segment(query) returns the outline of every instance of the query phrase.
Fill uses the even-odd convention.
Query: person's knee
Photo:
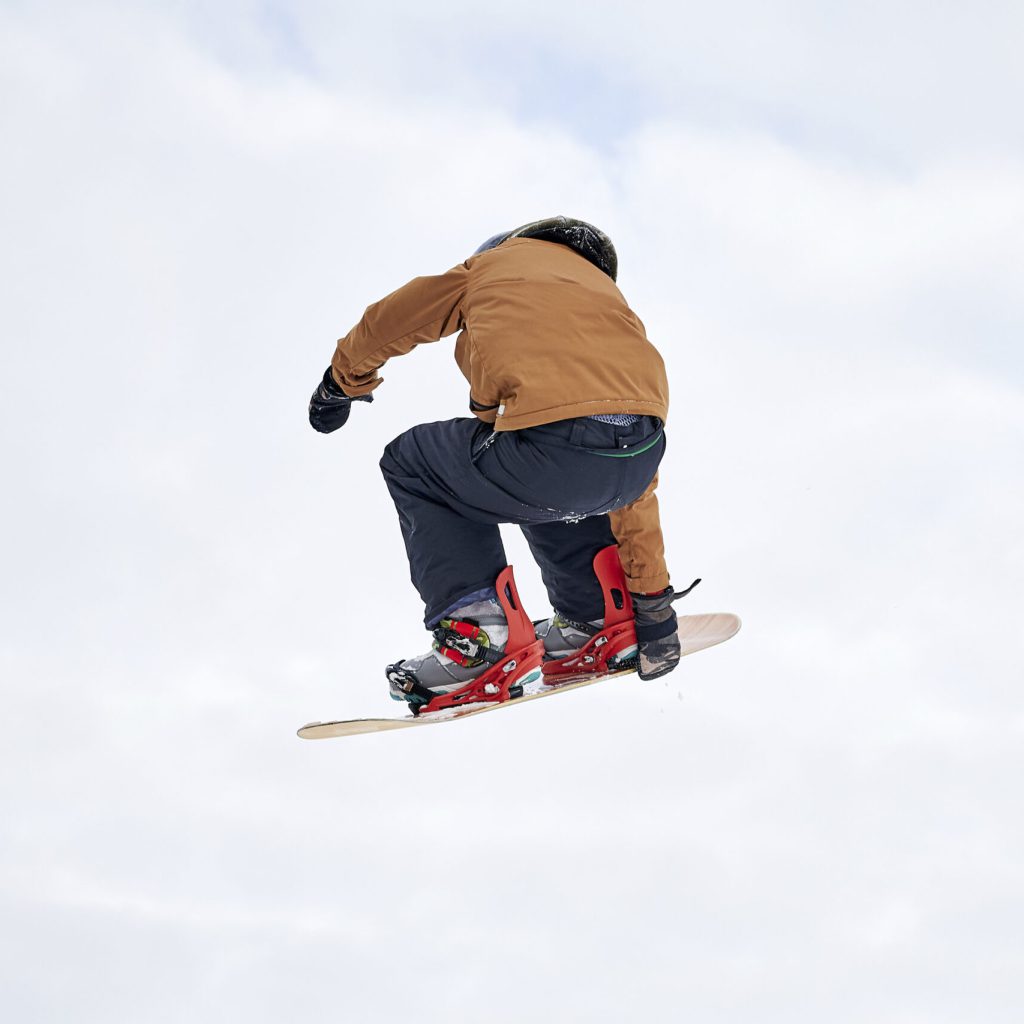
[[[399,435],[386,446],[378,463],[385,480],[402,474],[402,462],[400,453],[401,443],[404,435]]]

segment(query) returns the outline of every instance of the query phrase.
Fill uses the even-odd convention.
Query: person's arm
[[[669,584],[656,490],[658,479],[657,474],[644,493],[630,504],[609,513],[610,525],[619,547],[619,554],[631,593],[651,593],[664,590]]]
[[[436,341],[461,329],[463,325],[463,302],[469,274],[467,264],[461,264],[442,275],[419,277],[367,308],[362,318],[345,337],[339,339],[331,365],[333,379],[347,396],[354,398],[366,395],[382,383],[378,372],[388,359],[408,352],[420,343]]]
[[[696,580],[684,591],[676,593],[669,583],[656,491],[658,479],[657,475],[644,493],[630,505],[609,513],[612,529],[619,546],[619,555],[625,572],[633,606],[639,658],[638,675],[643,679],[657,678],[673,670],[681,659],[681,645],[678,634],[677,619],[672,603],[690,592],[700,581]]]

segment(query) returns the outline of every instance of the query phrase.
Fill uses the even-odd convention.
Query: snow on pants
[[[661,421],[645,416],[632,426],[619,426],[583,417],[514,431],[497,431],[473,417],[417,425],[389,443],[379,464],[396,505],[410,565],[411,578],[425,605],[425,623],[429,629],[460,605],[460,599],[491,587],[507,564],[498,523],[519,524],[539,566],[552,607],[567,617],[584,621],[603,617],[603,596],[591,563],[597,551],[616,542],[606,513],[632,502],[647,489],[666,450]]]

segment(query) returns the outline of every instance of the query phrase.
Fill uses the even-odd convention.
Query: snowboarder
[[[668,388],[663,361],[615,284],[618,258],[609,237],[588,223],[558,216],[498,234],[484,242],[469,259],[441,275],[417,278],[368,308],[359,323],[341,340],[308,408],[311,426],[325,434],[344,426],[355,401],[371,402],[386,360],[456,332],[455,359],[470,385],[469,407],[474,416],[414,426],[386,446],[380,465],[398,512],[413,581],[425,605],[425,624],[435,637],[431,651],[386,667],[390,693],[418,710],[442,695],[471,691],[474,700],[506,699],[515,674],[544,660],[563,661],[599,644],[609,601],[632,603],[636,632],[615,659],[637,659],[641,679],[671,672],[681,657],[672,600],[679,597],[669,584],[655,488],[665,446]],[[519,524],[538,563],[554,614],[542,622],[526,625],[500,540],[499,523]],[[618,549],[612,569],[607,549]]]

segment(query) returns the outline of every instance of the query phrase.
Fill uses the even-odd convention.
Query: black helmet
[[[511,231],[503,232],[493,236],[479,246],[474,255],[496,247],[511,238],[534,238],[568,246],[600,269],[615,281],[617,276],[617,255],[610,238],[597,228],[583,221],[563,216],[559,216],[533,222]]]

